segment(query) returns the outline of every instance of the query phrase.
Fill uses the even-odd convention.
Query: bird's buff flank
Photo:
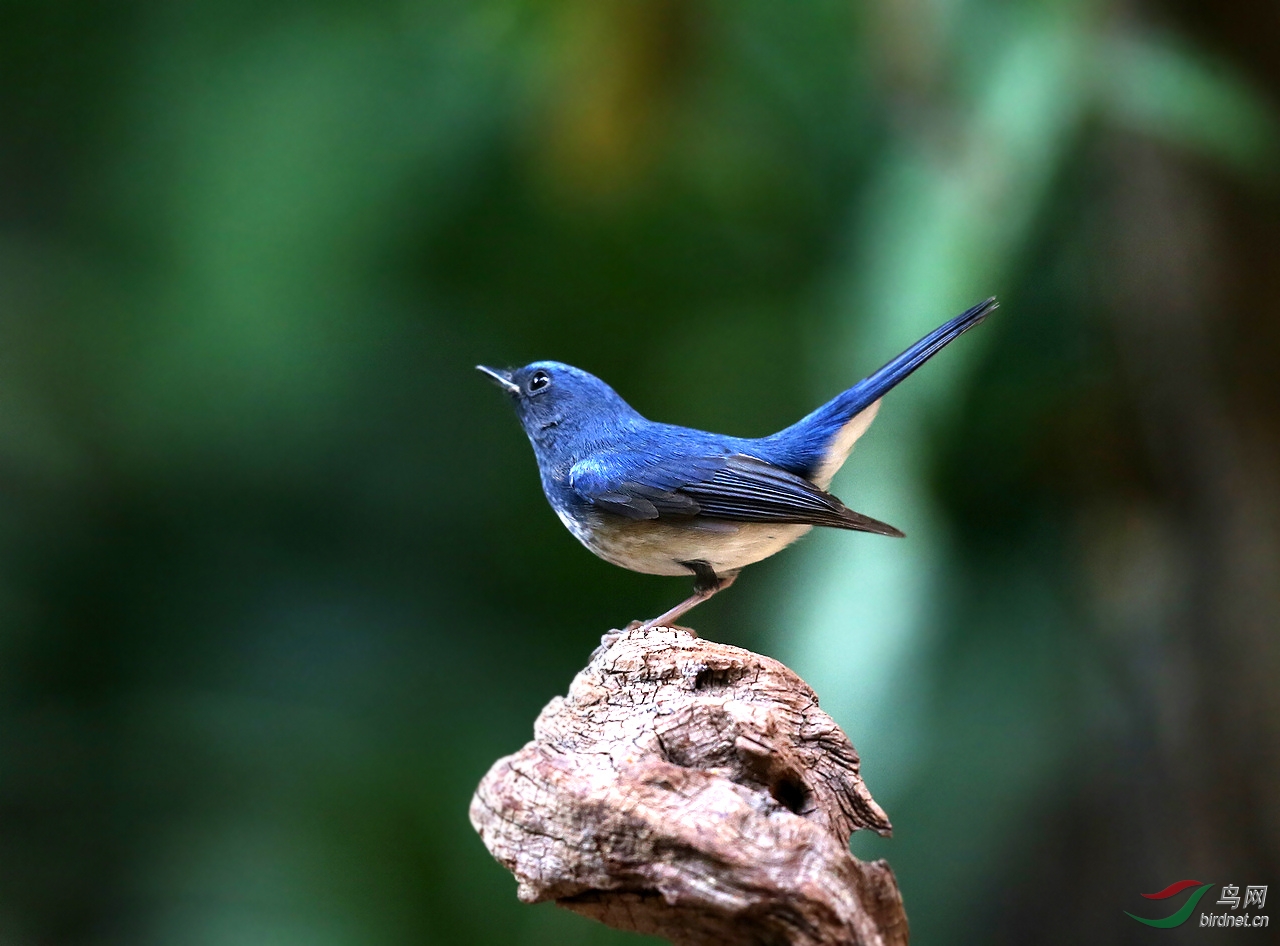
[[[986,317],[998,305],[992,297],[949,321],[873,373],[785,430],[763,438],[740,438],[648,421],[601,380],[584,371],[555,361],[540,361],[512,371],[476,366],[508,393],[534,450],[546,498],[569,531],[596,555],[619,566],[653,575],[694,575],[695,594],[643,627],[667,625],[732,582],[740,569],[780,551],[816,525],[902,537],[896,528],[851,510],[825,490],[875,416],[881,397],[954,339]]]

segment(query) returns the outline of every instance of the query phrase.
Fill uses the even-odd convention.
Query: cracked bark
[[[659,628],[646,634],[633,630],[607,633],[564,697],[554,697],[535,722],[535,738],[520,751],[495,763],[476,791],[469,811],[473,825],[494,857],[515,874],[521,901],[550,901],[618,928],[664,937],[678,946],[816,944],[906,944],[907,922],[892,871],[884,861],[860,862],[847,851],[851,832],[864,827],[888,835],[891,826],[858,775],[859,759],[852,745],[801,678],[778,662],[742,649],[701,639],[682,629]]]

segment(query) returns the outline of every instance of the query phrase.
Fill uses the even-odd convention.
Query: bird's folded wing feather
[[[635,520],[704,518],[740,522],[810,524],[899,536],[903,533],[893,527],[848,509],[841,501],[804,478],[756,458],[740,454],[716,456],[669,456],[656,461],[649,455],[622,451],[581,461],[570,470],[570,486],[581,499],[602,510]]]

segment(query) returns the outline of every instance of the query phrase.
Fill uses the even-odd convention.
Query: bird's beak
[[[513,380],[510,372],[481,365],[477,365],[476,369],[490,378],[494,383],[503,388],[509,393],[518,396],[521,392],[520,388]]]

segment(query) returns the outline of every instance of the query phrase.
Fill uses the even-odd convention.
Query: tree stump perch
[[[471,822],[492,854],[515,875],[522,902],[551,901],[614,927],[664,937],[677,946],[849,944],[887,946],[907,943],[907,923],[893,873],[885,861],[859,862],[847,850],[851,832],[865,827],[887,836],[891,824],[859,778],[859,756],[800,677],[775,660],[673,628],[609,632],[563,697],[554,697],[537,718],[534,741],[495,764],[481,782],[470,805]]]

